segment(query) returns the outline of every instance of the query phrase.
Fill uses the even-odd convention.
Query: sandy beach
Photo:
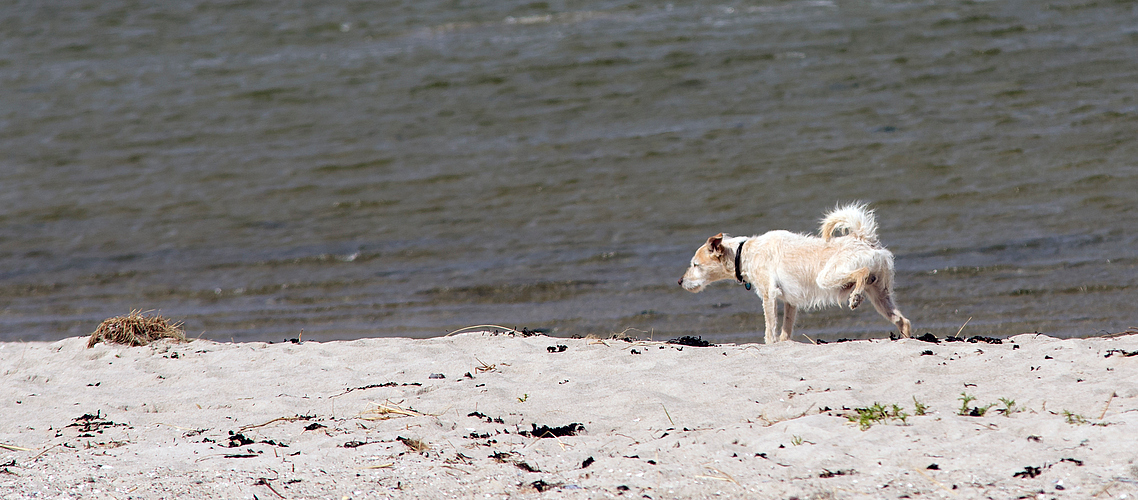
[[[476,332],[423,340],[392,338],[333,342],[235,343],[158,341],[142,348],[102,343],[87,349],[87,339],[0,344],[4,418],[0,419],[0,497],[9,498],[784,498],[1129,498],[1138,493],[1138,336],[1060,340],[1037,334],[1016,335],[999,343],[880,339],[818,345],[796,342],[699,347],[630,339],[572,339]]]

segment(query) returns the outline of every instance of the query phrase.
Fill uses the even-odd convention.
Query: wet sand
[[[1020,498],[1117,498],[1138,493],[1133,430],[1138,423],[1138,336],[1062,340],[1028,333],[996,343],[880,339],[820,345],[793,343],[699,347],[628,339],[571,339],[478,332],[424,340],[395,338],[271,344],[161,341],[144,347],[99,344],[89,350],[80,336],[55,342],[0,343],[4,418],[0,422],[0,497],[167,498],[747,498]]]

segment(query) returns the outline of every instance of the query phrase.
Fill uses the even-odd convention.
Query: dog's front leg
[[[767,345],[776,342],[777,322],[777,294],[765,292],[761,294],[765,324],[765,334],[764,341]]]
[[[796,317],[796,307],[784,301],[784,315],[781,334],[779,340],[784,341],[788,340],[791,338]]]

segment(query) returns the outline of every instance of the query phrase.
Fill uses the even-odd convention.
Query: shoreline
[[[666,498],[983,497],[1110,498],[1138,494],[1138,451],[1130,444],[1138,413],[1138,336],[1062,339],[1033,334],[1016,335],[998,344],[884,339],[815,345],[793,342],[692,347],[662,342],[510,336],[472,332],[428,339],[387,338],[275,344],[159,341],[143,347],[101,344],[87,350],[85,336],[53,342],[0,343],[6,417],[0,425],[0,497],[179,498],[439,498]]]

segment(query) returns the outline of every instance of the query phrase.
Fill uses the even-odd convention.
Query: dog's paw
[[[863,295],[859,293],[855,293],[850,295],[849,302],[849,306],[851,310],[853,310],[860,306],[864,299]]]

